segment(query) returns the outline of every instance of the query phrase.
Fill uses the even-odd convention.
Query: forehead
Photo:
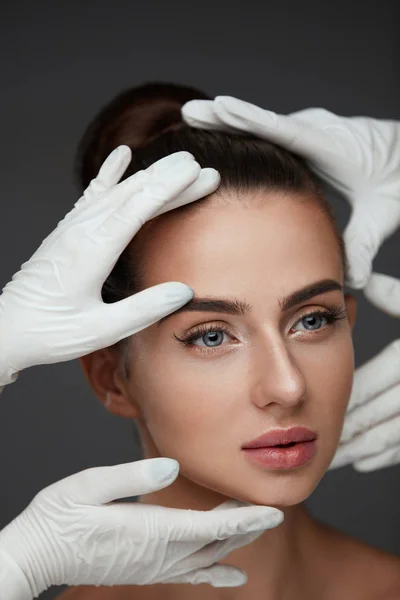
[[[142,237],[141,267],[144,288],[167,281],[181,281],[192,287],[197,295],[238,294],[249,297],[250,292],[265,294],[266,290],[280,295],[319,279],[330,277],[342,281],[343,277],[339,247],[331,222],[314,199],[294,194],[259,193],[253,196],[246,195],[241,202],[231,201],[227,195],[221,195],[196,207],[194,202],[189,211],[172,211],[148,223],[146,234]]]

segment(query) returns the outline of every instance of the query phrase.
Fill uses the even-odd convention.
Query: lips
[[[279,429],[271,430],[251,441],[246,443],[242,446],[242,449],[261,448],[267,448],[292,444],[303,442],[309,442],[315,440],[317,436],[313,431],[303,427],[294,427],[287,429]]]
[[[269,431],[258,438],[243,445],[242,449],[247,459],[269,470],[289,470],[305,466],[310,462],[317,452],[316,439],[316,434],[310,430],[302,427],[293,427],[289,429],[278,429]]]

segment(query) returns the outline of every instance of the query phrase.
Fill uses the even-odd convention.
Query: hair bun
[[[144,146],[151,141],[168,130],[177,128],[185,125],[181,113],[182,106],[187,102],[194,99],[210,99],[207,95],[195,88],[173,84],[163,83],[149,83],[142,86],[127,91],[127,96],[134,118],[136,122],[134,127],[131,121],[132,130],[136,127],[136,147]]]
[[[181,107],[187,102],[194,99],[211,99],[207,95],[196,88],[169,83],[161,83],[156,82],[145,84],[125,90],[119,94],[108,104],[104,107],[88,126],[79,144],[77,155],[76,169],[80,187],[85,188],[96,175],[101,165],[114,148],[122,144],[129,146],[133,152],[137,149],[146,145],[168,130],[173,129],[178,129],[186,125],[181,116]]]

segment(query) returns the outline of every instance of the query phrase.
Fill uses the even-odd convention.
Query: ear
[[[139,411],[129,394],[128,382],[122,368],[120,354],[115,347],[109,347],[94,352],[79,359],[82,369],[89,384],[93,390],[97,398],[105,407],[111,413],[125,418],[134,419],[139,416]]]
[[[352,332],[353,330],[355,325],[357,308],[357,301],[355,297],[351,295],[347,294],[344,295],[346,308],[347,311],[349,324],[351,329]]]

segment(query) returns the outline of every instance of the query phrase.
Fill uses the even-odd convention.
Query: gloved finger
[[[214,168],[203,168],[200,173],[198,179],[184,191],[160,207],[160,208],[151,218],[157,217],[164,213],[206,197],[217,189],[220,183],[220,174]]]
[[[384,312],[394,317],[400,318],[400,280],[384,274],[373,272],[364,290],[364,293],[366,297],[371,303]]]
[[[390,449],[378,454],[355,462],[353,465],[355,469],[360,472],[369,472],[374,470],[381,469],[386,467],[393,466],[400,463],[400,445]]]
[[[245,572],[238,568],[230,565],[220,565],[216,564],[209,567],[192,571],[188,573],[162,580],[162,583],[190,583],[194,585],[203,583],[207,583],[215,587],[235,587],[246,584],[248,578]]]
[[[317,127],[302,117],[281,115],[233,97],[225,96],[217,96],[214,101],[214,111],[219,119],[231,127],[241,131],[247,132],[280,145],[291,151],[298,153],[310,161],[320,163],[323,158],[324,153],[328,153],[332,156],[332,147],[334,143],[321,128]],[[324,109],[309,109],[315,111]]]
[[[348,464],[354,463],[364,458],[370,457],[400,445],[400,414],[389,421],[382,423],[363,433],[348,442],[340,445],[332,462],[329,468],[336,468]]]
[[[96,234],[102,234],[111,240],[116,235],[122,235],[125,244],[120,247],[125,247],[131,238],[140,228],[162,205],[181,193],[197,180],[201,172],[201,167],[197,162],[184,159],[178,163],[171,166],[168,170],[157,177],[150,178],[141,185],[141,189],[137,190],[137,182],[132,181],[132,186],[116,187],[110,193],[110,200],[112,195],[118,196],[118,201],[111,212],[99,215],[93,221],[91,231]],[[130,192],[130,187],[134,187],[134,193]],[[124,185],[128,180],[123,181]]]
[[[193,542],[200,541],[207,543],[217,540],[223,540],[238,534],[245,534],[260,530],[273,528],[279,525],[283,520],[283,512],[276,508],[255,505],[227,509],[203,511],[169,509],[168,528],[172,532],[169,537],[173,541]]]
[[[195,128],[220,131],[224,131],[230,133],[235,133],[237,130],[225,124],[218,116],[215,111],[215,104],[213,100],[192,100],[184,104],[181,110],[183,120],[190,126]]]
[[[101,193],[110,189],[118,183],[130,163],[132,154],[130,148],[125,145],[120,145],[111,152],[101,166],[97,176],[93,179],[85,190],[82,197],[74,204],[76,208],[84,206],[93,201]]]
[[[113,151],[110,154],[103,163],[98,173],[97,177],[93,180],[89,186],[89,196],[91,192],[96,193],[96,187],[101,185],[101,190],[107,190],[116,185],[120,180],[131,160],[132,154],[131,149],[126,145],[120,145]]]
[[[82,196],[75,205],[75,208],[69,212],[59,224],[62,226],[67,225],[69,229],[73,225],[86,224],[91,221],[102,220],[108,215],[112,214],[122,204],[128,199],[134,197],[135,194],[142,190],[144,186],[153,180],[157,180],[161,178],[177,165],[186,165],[195,161],[194,157],[191,153],[184,151],[179,151],[164,157],[154,163],[148,168],[135,173],[117,185],[105,189],[101,184],[97,185],[96,180],[93,180]],[[124,163],[120,168],[118,176],[123,169],[124,173],[131,159],[130,148],[128,156],[123,156]]]
[[[217,186],[216,177],[208,171],[204,175],[199,165],[193,161],[184,161],[172,167],[157,180],[153,179],[144,186],[142,190],[129,197],[112,212],[97,216],[89,228],[86,220],[84,227],[85,252],[87,259],[87,264],[92,268],[91,258],[95,259],[99,266],[96,270],[96,278],[100,277],[104,282],[116,260],[145,222],[151,219],[165,204],[174,199],[200,178],[196,190],[199,195],[208,194],[210,190]]]
[[[182,115],[184,119],[190,126],[203,129],[222,131],[232,133],[247,132],[280,144],[291,150],[293,139],[298,136],[298,124],[289,118],[261,108],[244,101],[228,96],[218,96],[213,100],[193,100],[186,103],[182,108]]]
[[[265,531],[264,529],[233,535],[227,539],[211,541],[207,544],[196,542],[185,542],[177,547],[173,553],[179,563],[179,572],[183,573],[194,567],[201,568],[217,562],[231,553],[235,549],[248,545],[260,537]],[[179,546],[183,547],[180,550]]]
[[[347,442],[359,434],[380,423],[387,421],[395,416],[400,414],[400,384],[384,392],[369,402],[358,407],[346,416],[345,422],[341,436],[341,443]]]
[[[142,190],[143,187],[154,182],[163,182],[168,181],[171,172],[179,173],[180,169],[185,167],[186,165],[197,164],[194,156],[190,153],[186,151],[179,151],[168,155],[158,160],[145,169],[138,171],[120,183],[111,191],[116,198],[114,201],[115,204],[122,204],[134,194]],[[111,201],[105,200],[106,204]]]
[[[204,169],[199,172],[200,167],[194,162],[180,168],[177,181],[167,181],[162,184],[150,184],[115,210],[112,214],[105,216],[100,222],[96,224],[96,228],[85,231],[86,240],[88,241],[86,255],[87,267],[93,273],[92,259],[96,261],[96,279],[104,281],[110,272],[116,260],[145,222],[168,211],[195,201],[210,194],[218,187],[220,180],[219,174],[213,169]]]
[[[348,151],[348,130],[341,126],[342,118],[322,108],[311,108],[295,112],[289,115],[281,115],[236,98],[228,96],[217,96],[213,101],[197,100],[187,103],[182,110],[183,117],[189,125],[199,128],[224,131],[250,133],[260,138],[269,140],[303,156],[312,164],[314,170],[337,187],[342,188],[343,171],[347,170],[348,163],[353,157]],[[340,167],[336,169],[335,165],[340,160]],[[332,136],[329,129],[333,129]]]
[[[161,457],[162,458],[147,459],[134,462],[110,466],[90,468],[73,475],[67,477],[53,485],[58,494],[66,496],[75,503],[87,505],[102,505],[117,499],[146,494],[163,488],[171,484],[177,477],[179,470],[179,463],[173,459]]]
[[[154,185],[148,186],[133,198],[129,198],[123,205],[102,221],[96,229],[90,231],[91,242],[86,253],[87,261],[87,267],[93,271],[91,260],[91,251],[97,264],[96,279],[104,281],[107,277],[118,256],[122,253],[132,239],[145,222],[168,211],[200,199],[210,194],[218,187],[220,179],[219,174],[213,169],[203,169],[193,183],[194,173],[186,172],[186,182],[182,180],[173,184],[158,186]],[[185,188],[181,193],[178,187]],[[184,177],[184,173],[180,173],[180,178]],[[166,199],[167,193],[171,200]],[[197,163],[192,163],[194,168]]]
[[[248,544],[255,540],[264,533],[265,529],[258,529],[245,533],[240,533],[221,540],[210,539],[198,541],[186,540],[182,544],[177,544],[174,550],[174,556],[177,564],[176,569],[179,565],[179,573],[184,573],[193,567],[200,568],[212,565],[228,554],[234,549]],[[254,505],[233,499],[229,500],[211,509],[212,511],[236,508]]]
[[[228,555],[235,550],[251,543],[263,535],[265,531],[264,528],[256,531],[245,534],[240,534],[234,535],[224,540],[217,540],[206,545],[193,554],[188,559],[193,564],[200,566],[198,567],[217,562]],[[181,562],[185,565],[185,560]]]
[[[343,235],[349,267],[349,271],[346,283],[354,289],[360,289],[366,286],[372,271],[372,262],[383,242],[396,231],[400,224],[400,204],[397,199],[375,197],[371,201],[355,202],[355,207]]]
[[[92,319],[90,330],[96,334],[87,340],[91,348],[87,353],[110,345],[150,326],[158,321],[163,317],[172,313],[192,299],[194,294],[193,289],[181,282],[166,282],[145,289],[120,301],[108,304],[102,304],[97,314],[92,315],[97,324],[94,324]],[[63,346],[65,352],[66,347],[65,342]]]
[[[94,204],[68,223],[68,229],[63,234],[65,249],[69,248],[73,256],[78,242],[86,260],[82,266],[80,275],[87,275],[88,281],[92,280],[93,275],[102,282],[106,279],[117,259],[144,223],[153,217],[162,206],[175,198],[193,184],[201,174],[200,164],[184,157],[177,162],[171,165],[168,170],[150,178],[143,172],[144,181],[138,184],[138,179],[126,180],[111,191],[106,199],[107,203],[100,206]],[[206,172],[206,176],[202,175],[197,190],[202,193],[200,182],[203,182],[204,192],[209,194],[210,186],[210,173]],[[93,264],[98,265],[93,272]],[[129,181],[129,185],[120,188]],[[212,182],[215,183],[215,175]]]
[[[358,368],[355,373],[350,400],[347,411],[348,415],[359,406],[367,403],[371,400],[400,383],[400,340],[395,340],[388,345],[378,354]]]
[[[192,155],[186,152],[179,152],[163,158],[152,165],[147,169],[136,173],[105,194],[96,196],[92,201],[78,211],[71,211],[64,219],[63,224],[67,223],[68,227],[83,225],[83,233],[89,232],[92,238],[95,231],[101,229],[103,224],[112,217],[118,215],[124,205],[132,205],[137,206],[139,218],[142,210],[150,211],[149,219],[156,216],[158,205],[151,211],[152,202],[148,205],[140,205],[138,199],[139,195],[153,186],[159,189],[164,184],[168,184],[174,171],[179,178],[182,172],[184,176],[194,171],[198,170],[198,178],[194,177],[194,184],[198,190],[200,181],[204,186],[204,194],[208,194],[219,185],[220,177],[214,169],[206,169],[202,171]],[[165,200],[165,206],[176,201],[176,196],[172,195]],[[102,236],[98,239],[94,236],[94,242],[101,246]],[[214,186],[211,191],[211,181]]]

